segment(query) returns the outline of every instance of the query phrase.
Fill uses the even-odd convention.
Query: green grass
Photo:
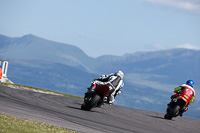
[[[3,133],[77,133],[77,132],[62,128],[61,128],[46,124],[34,121],[26,120],[15,117],[5,114],[0,113],[0,132]]]

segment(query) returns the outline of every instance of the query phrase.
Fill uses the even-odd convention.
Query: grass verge
[[[46,124],[34,121],[26,120],[15,117],[2,113],[0,113],[0,132],[5,133],[77,133],[79,132],[72,131],[67,129],[61,128]]]

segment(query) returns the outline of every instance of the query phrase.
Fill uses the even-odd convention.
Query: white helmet
[[[119,70],[119,71],[114,74],[115,76],[119,76],[122,80],[124,76],[124,73],[123,72]]]

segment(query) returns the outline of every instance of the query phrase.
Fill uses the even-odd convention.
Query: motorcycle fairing
[[[98,85],[96,88],[96,89],[101,95],[105,97],[109,96],[109,86],[107,85]]]

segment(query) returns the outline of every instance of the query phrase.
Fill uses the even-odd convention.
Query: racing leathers
[[[98,84],[105,85],[109,85],[110,94],[109,95],[107,99],[106,100],[108,104],[113,104],[113,103],[115,100],[116,95],[119,95],[121,92],[121,90],[124,85],[123,80],[120,76],[114,75],[111,73],[112,74],[104,75],[103,75],[97,79],[93,80]]]
[[[187,101],[185,106],[182,111],[180,116],[182,116],[182,115],[185,111],[186,113],[188,109],[188,105],[191,103],[193,103],[193,100],[195,95],[195,91],[192,86],[186,84],[182,84],[181,86],[175,88],[174,90],[175,94],[171,96],[171,99],[173,99],[177,97],[177,96],[181,94],[183,97],[184,95],[184,97]]]

